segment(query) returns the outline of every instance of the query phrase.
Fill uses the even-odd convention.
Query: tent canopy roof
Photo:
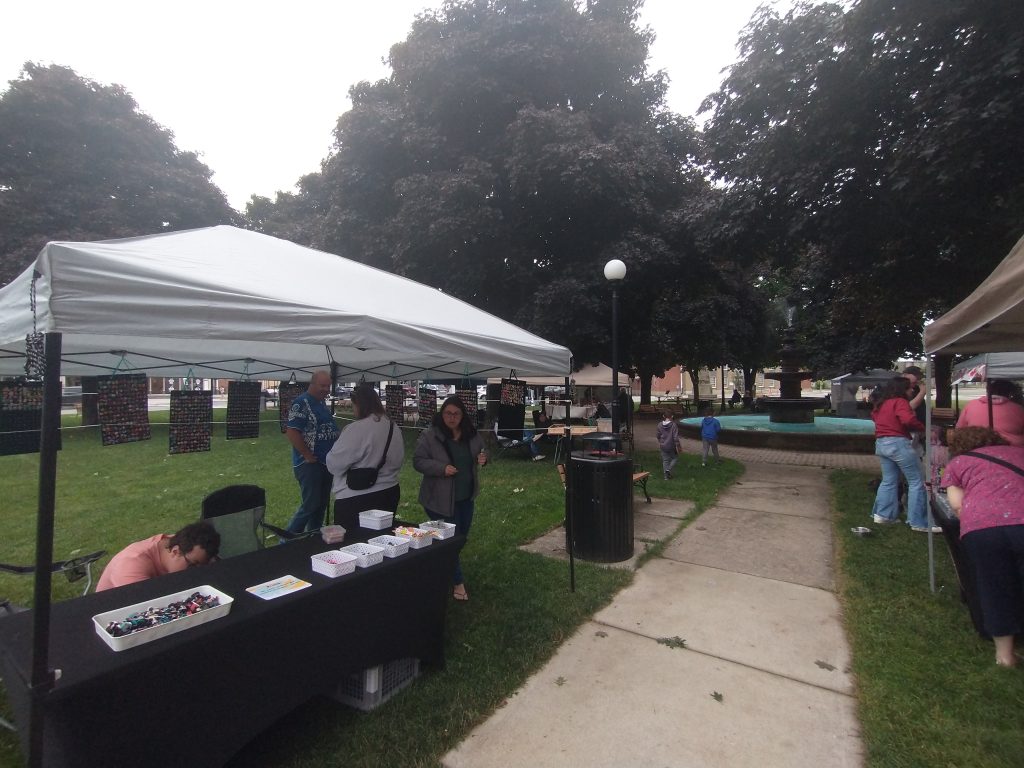
[[[1020,350],[1024,341],[1024,236],[990,275],[961,303],[926,327],[924,331],[924,349],[928,354],[944,353],[1006,352]]]
[[[612,370],[609,366],[602,364],[591,365],[587,364],[581,370],[567,374],[577,387],[591,387],[595,386],[612,387]],[[565,375],[555,377],[533,376],[519,377],[527,386],[564,386],[565,380]],[[630,374],[619,372],[619,386],[629,388],[631,381]],[[501,377],[489,378],[487,383],[496,384],[501,382]]]
[[[229,225],[143,237],[86,243],[50,242],[26,271],[0,291],[0,375],[17,375],[24,371],[25,335],[33,330],[62,332],[62,373],[94,376],[114,371],[144,371],[154,376],[285,378],[338,362],[340,379],[430,379],[502,375],[512,369],[522,374],[563,375],[569,371],[571,353],[564,347],[545,340],[440,291],[354,261]],[[31,308],[33,272],[38,274],[35,284],[36,313]]]

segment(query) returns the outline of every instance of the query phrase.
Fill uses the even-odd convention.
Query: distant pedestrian
[[[672,478],[672,472],[678,460],[678,455],[681,451],[678,428],[671,412],[665,411],[663,415],[663,419],[657,428],[657,434],[663,467],[664,479],[668,480]]]
[[[702,467],[706,467],[709,450],[713,453],[715,460],[720,463],[720,458],[718,448],[718,437],[722,427],[721,423],[718,419],[714,417],[714,410],[711,406],[705,409],[705,415],[702,421],[701,428],[702,450]]]

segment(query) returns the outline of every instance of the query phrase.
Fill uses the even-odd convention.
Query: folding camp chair
[[[519,448],[528,449],[529,447],[526,441],[522,439],[508,436],[499,432],[499,424],[495,420],[493,430],[497,448],[495,459],[499,458],[502,455],[509,449]]]
[[[103,549],[86,555],[76,556],[64,561],[54,562],[51,567],[52,573],[62,573],[70,583],[85,578],[86,582],[81,595],[87,594],[93,583],[91,568],[92,564],[107,553]],[[0,570],[21,575],[33,574],[35,570],[35,565],[16,565],[4,563],[0,563]],[[6,601],[2,601],[0,607],[4,607]],[[8,610],[12,610],[13,606],[6,606]]]
[[[295,534],[265,522],[266,492],[262,487],[254,485],[231,485],[213,492],[204,498],[202,503],[201,518],[211,523],[221,536],[219,557],[224,558],[255,551],[264,547],[266,538],[276,537],[286,540],[303,538],[317,531]]]

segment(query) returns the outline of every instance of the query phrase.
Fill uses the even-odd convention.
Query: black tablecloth
[[[975,581],[973,567],[960,539],[961,533],[959,517],[950,505],[945,493],[933,492],[930,497],[932,516],[941,529],[948,548],[960,588],[961,597],[968,609],[975,630],[983,637],[988,637],[983,625],[983,619]]]
[[[412,657],[433,665],[443,664],[444,621],[460,536],[335,579],[311,572],[310,555],[332,549],[318,538],[277,546],[205,566],[53,605],[50,664],[62,674],[45,700],[45,766],[140,765],[147,766],[220,765],[268,725],[317,694],[332,692],[344,675],[396,659]],[[91,616],[207,584],[235,598],[228,616],[118,653],[109,648],[95,632]],[[31,611],[0,620],[0,644],[6,689],[27,750],[31,624]],[[245,588],[288,574],[312,582],[312,586],[267,602],[246,592]],[[362,530],[346,537],[345,544],[384,532]]]

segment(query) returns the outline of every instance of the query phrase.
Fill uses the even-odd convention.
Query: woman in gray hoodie
[[[445,399],[431,426],[421,434],[415,449],[413,463],[415,469],[423,475],[418,499],[431,519],[441,519],[456,525],[456,534],[467,537],[471,526],[474,512],[474,501],[479,492],[479,468],[487,463],[483,440],[475,428],[462,400],[455,395]],[[453,598],[460,601],[468,600],[461,567],[461,562],[457,559],[454,577]]]

